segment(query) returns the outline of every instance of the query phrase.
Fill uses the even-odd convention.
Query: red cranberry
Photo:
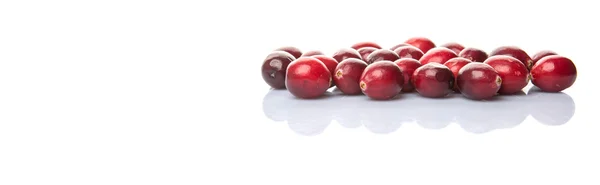
[[[266,58],[263,62],[261,70],[262,76],[265,82],[270,86],[275,89],[285,89],[285,84],[286,70],[289,64],[295,60],[297,60],[291,54],[284,51],[272,51]]]
[[[333,76],[333,80],[339,90],[343,93],[349,95],[354,95],[362,93],[359,83],[362,74],[364,70],[368,65],[367,63],[361,60],[354,58],[349,58],[339,63],[335,69],[335,75]]]
[[[449,60],[453,58],[458,57],[456,53],[455,53],[451,50],[447,48],[442,47],[438,47],[433,49],[423,55],[420,59],[420,63],[423,65],[434,62],[435,63],[443,64]]]
[[[437,98],[445,97],[452,92],[451,87],[452,89],[455,79],[452,73],[449,68],[441,64],[437,63],[430,63],[421,66],[414,71],[412,79],[414,83],[414,86],[417,92],[424,97]]]
[[[369,54],[365,61],[369,64],[371,64],[380,61],[388,61],[392,62],[400,58],[399,57],[395,52],[387,49],[379,49]]]
[[[328,56],[322,55],[315,55],[317,56],[312,56],[312,57],[317,59],[324,63],[327,68],[332,76],[332,78],[335,72],[336,66],[337,68],[338,62],[333,58]],[[331,85],[332,86],[334,86],[333,82]]]
[[[473,62],[483,62],[488,58],[488,54],[484,51],[480,49],[469,47],[468,47],[464,49],[457,55],[460,57],[466,58],[472,61]]]
[[[350,47],[356,50],[366,47],[373,47],[379,49],[383,48],[379,45],[373,42],[358,42],[360,43],[356,43]]]
[[[502,84],[502,80],[498,73],[490,65],[482,63],[476,62],[471,62],[463,67],[459,72],[457,79],[459,90],[464,96],[470,99],[479,100],[490,99],[496,95]]]
[[[332,82],[331,74],[325,65],[319,60],[315,58],[309,57],[302,57],[289,64],[287,70],[287,74],[285,82],[287,88],[290,93],[299,98],[308,99],[317,98],[325,94]]]
[[[401,43],[399,44],[398,44],[390,48],[390,50],[394,51],[395,50],[400,47],[407,46],[412,46],[412,45],[405,43]]]
[[[449,42],[451,43],[447,43],[440,46],[443,47],[450,49],[456,53],[457,54],[459,54],[465,47],[462,45],[458,43],[454,42]]]
[[[401,91],[403,87],[404,81],[402,72],[398,66],[394,63],[390,61],[380,61],[370,65],[364,70],[359,84],[362,91],[367,96],[372,99],[379,100],[386,100],[391,99],[397,96]]]
[[[357,50],[350,48],[344,48],[340,49],[336,52],[333,54],[333,58],[337,60],[336,61],[340,62],[348,58],[355,58],[360,59],[362,60],[361,56],[358,52]]]
[[[416,69],[420,67],[421,65],[418,61],[418,60],[411,58],[403,58],[396,60],[394,63],[399,66],[404,76],[404,83],[402,91],[405,92],[411,92],[415,90],[412,80],[412,75]]]
[[[313,51],[308,51],[301,55],[303,56],[300,57],[309,57],[319,55],[324,55],[324,53],[320,51],[316,50],[311,50]]]
[[[283,46],[285,47],[281,47],[275,50],[276,51],[284,51],[289,53],[295,57],[296,59],[302,56],[302,53],[300,49],[296,47],[290,46]]]
[[[536,63],[533,67],[531,71],[531,77],[532,83],[543,91],[548,92],[559,92],[572,86],[576,80],[577,76],[577,70],[575,65],[570,59],[563,56],[557,55],[552,55],[544,57]]]
[[[468,64],[472,62],[471,60],[464,58],[460,57],[456,57],[447,61],[444,65],[449,68],[452,72],[455,78],[455,82],[457,81],[456,78],[461,68]],[[454,91],[458,91],[458,87],[457,83],[454,83],[453,88]]]
[[[436,47],[436,46],[430,39],[423,37],[412,37],[404,42],[408,44],[414,46],[418,48],[423,52],[426,53],[431,49]]]
[[[516,46],[503,46],[493,50],[490,54],[490,56],[501,55],[506,55],[511,56],[521,61],[528,69],[528,70],[531,69],[532,65],[533,65],[533,61],[530,57],[525,51],[520,48]]]
[[[555,52],[550,50],[543,50],[541,51],[540,51],[534,55],[533,55],[532,59],[533,61],[533,65],[535,65],[541,58],[552,55],[559,55]]]
[[[394,50],[393,50],[399,57],[400,58],[412,58],[418,60],[425,54],[420,50],[417,48],[413,46],[401,46],[403,47],[399,47]]]
[[[493,56],[487,59],[484,63],[489,65],[494,68],[499,75],[502,79],[502,83],[498,93],[503,94],[514,94],[522,91],[522,90],[529,82],[529,72],[524,64],[514,57],[501,55],[496,55],[498,56]]]
[[[368,55],[377,50],[379,49],[372,47],[364,47],[362,48],[357,50],[363,60],[366,60]]]

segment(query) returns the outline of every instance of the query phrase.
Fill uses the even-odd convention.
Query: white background
[[[25,1],[0,1],[0,185],[33,184],[295,184],[598,184],[600,127],[596,117],[598,52],[599,30],[595,19],[600,16],[592,1],[424,1],[316,1],[132,1]],[[271,50],[288,44],[306,50],[321,50],[330,55],[337,49],[362,41],[374,41],[385,47],[390,47],[414,36],[425,36],[440,44],[452,41],[489,51],[501,45],[517,45],[531,54],[543,49],[550,49],[570,58],[577,64],[579,74],[576,84],[562,94],[530,94],[526,96],[506,97],[493,103],[483,104],[466,101],[459,95],[449,99],[433,100],[410,94],[394,101],[374,102],[361,97],[335,97],[317,101],[298,101],[285,91],[271,92],[260,76],[260,64]]]

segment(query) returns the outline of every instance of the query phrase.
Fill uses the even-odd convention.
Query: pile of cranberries
[[[499,95],[506,95],[518,93],[530,82],[545,92],[560,92],[572,86],[576,80],[577,74],[576,66],[570,59],[550,50],[540,51],[531,57],[521,48],[514,46],[501,46],[489,53],[477,48],[467,47],[455,42],[437,46],[430,39],[423,37],[414,37],[388,49],[372,42],[360,42],[349,47],[340,49],[330,56],[316,50],[304,52],[295,47],[289,46],[278,48],[271,52],[263,62],[261,71],[264,81],[274,89],[286,89],[296,97],[304,99],[312,99],[322,97],[329,88],[336,86],[344,95],[359,95],[363,94],[374,100],[389,100],[404,92],[418,92],[422,97],[435,98],[442,98],[454,92],[459,92],[467,98],[475,100],[487,100]]]

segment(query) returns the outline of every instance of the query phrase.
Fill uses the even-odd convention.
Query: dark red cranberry
[[[488,58],[484,63],[489,65],[494,68],[499,75],[502,79],[502,83],[498,93],[503,94],[514,94],[522,91],[522,90],[529,82],[529,72],[524,64],[514,57],[502,55],[496,55]]]
[[[414,37],[405,41],[405,43],[416,47],[420,49],[423,53],[427,53],[430,49],[437,47],[436,46],[430,39],[423,37]]]
[[[488,54],[484,51],[480,49],[469,47],[468,47],[464,49],[457,55],[460,57],[466,58],[472,61],[473,62],[483,62],[488,58]]]
[[[412,80],[412,75],[416,69],[420,67],[421,65],[418,61],[418,60],[411,58],[403,58],[396,60],[394,63],[399,66],[404,76],[404,85],[402,91],[403,92],[411,92],[415,90]]]
[[[372,99],[379,100],[386,100],[391,99],[397,96],[401,91],[403,87],[404,81],[403,75],[401,70],[394,62],[388,61],[380,61],[370,65],[364,70],[359,84],[362,91],[367,96]]]
[[[328,56],[322,55],[317,55],[312,57],[316,58],[325,64],[325,65],[329,71],[332,76],[332,78],[335,73],[335,70],[338,64],[338,62],[333,58]],[[332,87],[336,84],[332,83],[331,86]]]
[[[425,54],[420,50],[417,48],[413,46],[401,46],[403,47],[399,47],[394,50],[393,50],[399,57],[400,58],[412,58],[418,60]]]
[[[316,50],[311,50],[313,51],[308,51],[301,55],[303,56],[300,57],[309,57],[319,55],[324,55],[324,53],[320,51]]]
[[[447,43],[440,46],[443,47],[450,49],[456,53],[457,54],[459,54],[465,47],[462,45],[458,43],[454,42],[449,42],[451,43]]]
[[[287,69],[286,80],[285,80],[287,89],[290,93],[299,98],[306,99],[311,99],[320,97],[325,94],[325,93],[331,85],[332,81],[332,78],[330,73],[326,66],[319,60],[315,58],[309,57],[302,57],[289,64]]]
[[[388,61],[392,62],[400,58],[399,57],[395,52],[387,49],[379,49],[375,51],[368,55],[367,59],[365,61],[369,64],[371,64],[380,61]]]
[[[395,50],[400,47],[407,46],[412,46],[412,45],[405,43],[401,43],[399,44],[398,44],[390,48],[390,50],[394,51]]]
[[[490,65],[483,63],[475,62],[471,62],[463,67],[459,72],[457,80],[459,91],[466,97],[470,99],[479,100],[491,99],[496,95],[502,84],[502,80],[498,73]]]
[[[468,64],[472,62],[471,60],[464,58],[460,57],[456,57],[449,60],[444,64],[447,67],[451,70],[455,78],[455,82],[457,81],[456,79],[461,68]],[[458,91],[458,87],[457,83],[454,83],[453,88],[454,91]]]
[[[412,79],[416,90],[419,94],[425,97],[434,98],[439,98],[444,97],[451,93],[455,80],[454,76],[448,67],[438,63],[428,63],[418,68],[414,71]]]
[[[506,55],[511,56],[519,60],[530,70],[533,65],[533,61],[530,57],[525,51],[520,48],[516,46],[503,46],[493,50],[490,54],[490,56],[501,55]]]
[[[451,50],[447,48],[442,47],[439,47],[432,49],[421,57],[419,61],[423,65],[430,63],[436,63],[443,64],[449,60],[453,58],[458,57],[456,53],[455,53]]]
[[[361,76],[364,70],[368,65],[367,63],[361,60],[354,58],[349,58],[339,63],[334,71],[335,75],[333,76],[333,80],[339,90],[343,93],[349,95],[354,95],[361,94],[362,92],[359,84]]]
[[[533,55],[532,59],[533,61],[533,65],[535,65],[541,58],[552,55],[559,55],[555,52],[550,50],[543,50],[541,51],[540,51],[534,55]]]
[[[302,53],[300,49],[296,47],[290,46],[283,46],[285,47],[281,47],[275,50],[276,51],[284,51],[289,53],[295,57],[296,59],[302,56]]]
[[[368,55],[377,50],[379,49],[372,47],[364,47],[362,48],[357,50],[363,60],[366,60]]]
[[[288,65],[293,61],[297,59],[290,54],[284,51],[272,51],[266,58],[263,62],[261,70],[262,76],[265,82],[270,86],[275,89],[285,89],[285,84],[286,70]]]
[[[382,49],[383,48],[379,45],[373,42],[358,42],[360,43],[356,43],[350,47],[356,50],[366,47],[373,47],[378,49]]]
[[[559,92],[564,90],[572,86],[576,80],[577,76],[577,70],[575,64],[568,58],[563,56],[557,55],[553,55],[544,57],[536,63],[533,67],[531,71],[532,84],[538,87],[543,91],[548,92]]]
[[[336,61],[340,62],[348,58],[353,58],[362,59],[361,55],[359,54],[357,50],[350,48],[342,48],[333,54],[333,58],[337,60]]]

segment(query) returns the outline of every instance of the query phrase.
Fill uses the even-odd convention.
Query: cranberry
[[[285,82],[287,88],[290,93],[299,98],[308,99],[317,98],[325,94],[332,82],[331,74],[325,65],[319,60],[315,58],[309,57],[302,57],[289,64],[287,70],[287,74]]]
[[[501,86],[502,80],[498,73],[496,72],[494,68],[487,64],[476,62],[471,62],[463,67],[459,72],[457,79],[459,90],[464,96],[470,99],[479,100],[490,99],[496,95]]]
[[[502,83],[498,93],[503,94],[514,94],[522,91],[522,90],[529,82],[529,72],[524,64],[514,57],[501,55],[496,55],[498,56],[493,56],[487,59],[484,63],[489,65],[494,68],[499,75],[502,79]]]
[[[380,61],[388,61],[392,62],[400,58],[399,57],[395,52],[387,49],[379,49],[369,54],[365,61],[369,64],[371,64]]]
[[[412,79],[414,83],[414,86],[417,92],[424,97],[437,98],[445,97],[452,92],[451,88],[453,87],[455,80],[454,76],[448,67],[438,63],[430,63],[421,66],[414,71]]]
[[[421,65],[418,61],[418,60],[411,58],[403,58],[396,60],[394,63],[399,66],[404,76],[404,83],[402,91],[405,92],[411,92],[415,90],[412,80],[412,75],[416,69],[420,67]]]
[[[285,84],[286,70],[289,64],[297,59],[289,53],[282,51],[272,51],[266,58],[263,62],[261,70],[262,76],[265,82],[270,86],[275,89],[285,89]]]
[[[343,93],[349,95],[354,95],[362,93],[359,84],[360,79],[362,74],[364,70],[368,65],[367,63],[361,60],[354,58],[349,58],[339,63],[335,69],[334,72],[333,80],[339,90]]]
[[[283,46],[285,47],[281,47],[275,50],[276,51],[284,51],[289,53],[295,57],[296,58],[298,58],[302,56],[302,53],[300,49],[296,47],[290,46]]]
[[[399,57],[400,58],[412,58],[418,60],[425,54],[420,50],[417,48],[413,46],[401,46],[403,47],[399,47],[394,50],[393,50]]]
[[[431,49],[436,47],[436,46],[430,39],[423,37],[412,37],[404,42],[408,44],[414,46],[418,48],[423,52],[426,53]]]
[[[398,44],[390,48],[390,50],[394,51],[395,50],[400,47],[407,46],[412,46],[412,45],[405,43],[401,43],[399,44]]]
[[[373,47],[364,47],[362,48],[357,50],[363,60],[366,60],[367,56],[378,49]]]
[[[451,43],[447,43],[440,46],[443,47],[450,49],[456,53],[457,54],[459,54],[465,47],[462,45],[458,43],[454,42],[449,42]]]
[[[456,53],[455,53],[451,50],[447,48],[442,47],[438,47],[438,48],[431,49],[430,51],[426,53],[421,57],[419,61],[423,65],[434,62],[434,63],[438,63],[443,64],[449,60],[453,58],[458,57]]]
[[[540,51],[534,55],[533,55],[532,59],[533,61],[533,65],[538,62],[541,58],[552,55],[559,55],[555,52],[550,50],[543,50],[541,51]]]
[[[458,56],[469,59],[470,60],[473,62],[483,62],[488,58],[488,54],[484,51],[480,49],[469,47],[468,47],[464,49],[458,54]]]
[[[324,53],[320,51],[316,50],[311,50],[313,51],[308,51],[303,54],[302,53],[302,57],[309,57],[319,55],[324,55]]]
[[[456,78],[461,68],[468,64],[472,62],[471,60],[464,58],[460,57],[456,57],[447,61],[444,65],[449,68],[452,72],[455,78],[455,82],[456,82]],[[453,88],[454,91],[458,91],[458,88],[457,83],[454,83]]]
[[[553,55],[544,57],[536,63],[533,67],[531,71],[532,84],[538,87],[543,91],[548,92],[559,92],[572,86],[576,80],[577,76],[577,70],[575,65],[570,59],[563,56],[557,55]]]
[[[342,48],[333,54],[333,58],[337,60],[336,61],[340,62],[348,58],[355,58],[360,59],[362,60],[361,56],[358,52],[357,50],[350,48]]]
[[[312,57],[317,59],[324,63],[329,71],[332,77],[334,77],[333,76],[335,72],[336,66],[337,68],[338,62],[333,58],[328,56],[322,55],[315,55],[317,56],[312,56]],[[334,85],[334,83],[332,83],[331,86],[332,88]]]
[[[362,91],[367,96],[372,99],[379,100],[386,100],[391,99],[397,96],[401,91],[403,87],[404,81],[402,72],[398,66],[394,63],[390,61],[380,61],[370,65],[364,70],[359,84]]]
[[[503,46],[493,50],[490,54],[490,56],[501,55],[506,55],[511,56],[521,61],[528,69],[528,70],[531,69],[532,65],[533,65],[533,61],[530,57],[525,51],[520,48],[516,46]]]
[[[373,42],[358,42],[360,43],[356,43],[350,47],[356,50],[366,47],[373,47],[378,49],[382,49],[383,48],[379,45]]]

